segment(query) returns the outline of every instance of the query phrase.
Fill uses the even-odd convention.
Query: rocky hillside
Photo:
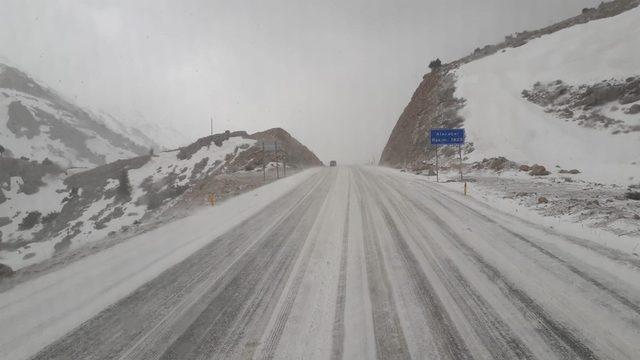
[[[40,161],[48,159],[65,168],[72,167],[91,167],[108,163],[118,159],[128,158],[148,153],[150,148],[161,149],[160,145],[140,131],[123,125],[114,118],[106,115],[97,115],[68,102],[55,92],[45,87],[16,68],[0,64],[0,145],[4,151],[4,156]]]
[[[166,213],[176,214],[175,208],[191,209],[193,203],[202,204],[209,192],[216,192],[222,198],[247,186],[246,179],[253,179],[252,187],[262,184],[261,170],[263,162],[267,164],[283,160],[268,152],[263,156],[262,143],[277,140],[288,154],[287,167],[291,169],[323,165],[313,153],[282,129],[273,129],[251,135],[242,131],[217,134],[200,139],[192,144],[175,150],[143,155],[113,162],[74,174],[64,170],[52,162],[0,157],[0,262],[8,265],[15,269],[44,260],[66,249],[120,234],[151,220],[161,218]]]
[[[435,153],[428,141],[428,129],[442,127],[466,127],[468,142],[463,151],[468,162],[479,162],[485,158],[505,157],[518,163],[541,163],[549,167],[580,168],[586,178],[606,182],[637,182],[640,177],[640,161],[638,149],[640,145],[640,66],[640,17],[639,0],[618,0],[602,4],[598,7],[585,9],[577,16],[540,30],[523,32],[507,36],[502,43],[477,49],[467,57],[435,68],[425,76],[393,129],[380,161],[384,166],[417,168],[433,162]],[[443,148],[440,154],[443,161],[457,157],[457,149]]]
[[[243,131],[231,132],[227,132],[205,137],[188,146],[181,149],[178,155],[179,158],[186,158],[203,147],[208,147],[214,144],[220,144],[224,138],[229,136],[233,137],[237,136],[253,140],[257,143],[249,149],[243,152],[228,165],[234,170],[245,169],[251,170],[260,167],[263,163],[282,162],[286,162],[288,166],[298,167],[302,168],[305,167],[322,166],[323,164],[312,151],[295,139],[286,130],[279,128],[274,128],[265,131],[249,134]],[[278,155],[273,151],[262,151],[262,143],[273,146],[276,141],[278,144]]]

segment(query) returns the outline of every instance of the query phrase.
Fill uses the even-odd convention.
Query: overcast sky
[[[20,68],[82,106],[120,114],[138,111],[148,120],[159,125],[171,124],[192,139],[209,134],[209,116],[215,116],[214,130],[245,130],[252,132],[278,126],[285,128],[314,151],[323,161],[362,162],[379,156],[393,126],[427,69],[428,62],[437,56],[448,62],[470,53],[474,48],[499,41],[508,33],[541,27],[578,13],[582,8],[596,5],[601,0],[316,0],[223,1],[207,0],[94,0],[0,0],[0,59]]]

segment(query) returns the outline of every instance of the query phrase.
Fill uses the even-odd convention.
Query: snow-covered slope
[[[153,148],[157,150],[168,149],[174,149],[188,144],[191,140],[174,128],[166,125],[160,126],[146,119],[143,114],[136,111],[130,113],[116,110],[111,110],[108,112],[101,111],[97,113],[97,117],[113,130],[126,136],[134,142],[149,148]]]
[[[52,256],[55,252],[105,238],[130,227],[169,207],[186,191],[202,181],[225,171],[230,164],[240,167],[236,160],[244,152],[252,147],[257,141],[244,136],[229,136],[233,134],[218,134],[218,143],[200,147],[184,157],[179,150],[170,151],[121,160],[73,175],[67,176],[54,167],[43,169],[44,165],[19,159],[0,158],[0,168],[12,173],[0,175],[0,262],[16,269],[39,262]],[[128,183],[128,190],[123,190],[123,181]],[[32,221],[26,220],[31,216]]]
[[[640,0],[615,0],[600,4],[597,8],[585,9],[580,15],[539,30],[527,31],[506,37],[504,42],[477,49],[470,55],[434,69],[426,75],[394,127],[380,160],[381,165],[419,170],[434,170],[436,152],[428,138],[429,130],[435,128],[466,128],[467,140],[463,153],[468,163],[480,162],[484,159],[503,157],[520,164],[541,164],[549,170],[579,169],[581,180],[623,185],[637,184],[640,180],[640,25]],[[439,152],[441,165],[459,161],[457,148],[445,147]]]
[[[606,129],[581,126],[526,100],[522,95],[523,90],[530,89],[538,82],[544,83],[560,80],[569,86],[593,85],[609,79],[623,81],[640,74],[640,7],[620,15],[575,26],[531,41],[524,46],[513,48],[463,65],[455,71],[457,78],[455,96],[467,100],[460,114],[465,120],[463,126],[468,130],[468,140],[474,143],[475,150],[469,155],[472,161],[501,155],[515,161],[529,163],[536,162],[551,166],[559,165],[564,168],[579,168],[586,178],[596,181],[623,183],[640,181],[640,130],[640,121],[640,114],[632,115],[626,114],[635,102],[623,104],[616,98],[598,104],[597,108],[607,116],[628,123],[631,131],[614,133]],[[590,111],[595,106],[585,106]]]
[[[51,90],[44,87],[16,68],[0,64],[0,144],[5,150],[5,156],[20,157],[41,161],[47,158],[64,167],[91,167],[104,164],[118,159],[127,158],[147,153],[150,147],[158,148],[157,144],[139,131],[137,135],[133,128],[120,125],[116,126],[116,119],[106,122],[107,116],[99,116],[68,102]]]
[[[39,162],[16,158],[0,157],[0,263],[16,269],[37,263],[69,248],[73,249],[88,243],[112,237],[122,238],[131,233],[166,220],[190,214],[191,210],[198,208],[211,193],[215,193],[217,199],[225,199],[249,188],[263,184],[262,165],[281,164],[282,154],[287,153],[287,168],[291,170],[322,165],[315,155],[283,129],[276,128],[253,134],[242,131],[220,133],[202,138],[187,146],[176,149],[124,159],[90,169],[63,169],[50,162]],[[262,141],[269,142],[277,140],[282,148],[278,158],[273,152],[262,153]]]

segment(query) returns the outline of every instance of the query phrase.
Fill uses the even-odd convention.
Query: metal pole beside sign
[[[436,179],[438,183],[439,181],[439,173],[438,156],[438,145],[435,145],[436,161]]]
[[[266,162],[265,149],[265,144],[263,140],[262,143],[262,165],[263,179],[263,183],[266,183],[266,165],[265,160]]]
[[[462,153],[462,146],[460,145],[458,145],[459,149],[459,157],[460,163],[459,161],[460,169],[459,167],[460,173],[460,177],[461,183],[463,180],[463,170]]]
[[[459,164],[460,178],[461,182],[464,181],[463,170],[462,146],[465,142],[465,130],[461,128],[457,128],[453,129],[430,129],[430,142],[432,146],[435,146],[436,158],[436,179],[439,183],[438,145],[457,145],[459,149]]]
[[[277,179],[279,179],[279,170],[278,153],[278,144],[276,141],[274,145],[275,147],[275,155],[276,171]]]

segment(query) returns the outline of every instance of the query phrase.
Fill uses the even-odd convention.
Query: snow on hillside
[[[123,129],[105,124],[104,117],[97,116],[65,100],[53,91],[42,86],[20,70],[0,63],[0,144],[5,150],[5,156],[24,157],[34,160],[41,161],[47,158],[64,167],[92,167],[120,159],[133,157],[147,153],[153,142],[149,138],[142,140],[144,134],[130,126]],[[153,127],[146,127],[151,131]]]
[[[0,332],[2,340],[11,339],[0,346],[0,357],[4,359],[23,358],[31,356],[35,350],[45,346],[82,323],[152,279],[156,277],[163,271],[180,262],[217,237],[258,213],[270,204],[315,174],[317,170],[308,170],[265,186],[250,193],[241,195],[219,206],[204,208],[194,214],[111,247],[92,256],[73,262],[58,270],[41,276],[26,283],[19,284],[3,297],[0,309],[12,303],[18,304],[28,318],[22,318],[11,327],[3,327]],[[60,295],[52,297],[47,289]],[[53,318],[63,320],[56,322]]]
[[[128,137],[134,142],[148,148],[153,148],[157,150],[174,149],[187,144],[191,141],[178,130],[166,125],[160,126],[147,120],[142,114],[136,111],[130,113],[116,110],[110,110],[109,112],[99,111],[97,115],[109,128]]]
[[[121,159],[139,155],[131,149],[118,147],[99,135],[95,131],[84,126],[78,118],[68,112],[57,109],[49,102],[20,92],[7,89],[0,89],[0,145],[7,149],[9,155],[41,161],[47,158],[64,167],[92,167],[99,164]]]
[[[523,98],[522,92],[538,82],[550,82],[560,80],[571,86],[600,83],[604,80],[615,79],[623,82],[627,77],[640,75],[640,7],[617,16],[576,26],[532,40],[523,46],[507,49],[502,52],[465,64],[456,70],[457,80],[455,96],[466,100],[466,104],[460,113],[465,120],[463,125],[467,130],[468,141],[474,142],[475,151],[469,154],[471,162],[500,155],[521,163],[540,163],[549,167],[576,168],[582,170],[584,179],[592,181],[623,184],[640,182],[640,131],[615,134],[602,129],[582,127],[564,120]],[[630,116],[619,111],[616,116],[632,126],[640,126],[640,114]],[[610,109],[621,105],[614,100],[604,111],[611,116]],[[626,109],[634,104],[625,104]]]
[[[256,140],[236,136],[222,141],[220,145],[203,146],[187,158],[178,158],[178,151],[172,151],[120,161],[64,178],[48,176],[43,179],[44,184],[36,193],[28,195],[19,191],[22,179],[17,176],[11,178],[10,184],[5,184],[0,188],[7,200],[0,202],[0,220],[11,220],[8,224],[0,225],[0,241],[6,245],[0,252],[0,263],[8,265],[15,270],[41,261],[50,257],[57,251],[74,247],[104,238],[138,223],[154,211],[171,206],[172,202],[196,182],[219,171],[244,151],[254,145]],[[38,220],[32,228],[24,229],[20,226],[30,211],[38,211],[41,219],[50,214],[54,214],[51,221]],[[127,173],[131,186],[130,195],[125,199],[119,196],[120,177],[123,171]]]

